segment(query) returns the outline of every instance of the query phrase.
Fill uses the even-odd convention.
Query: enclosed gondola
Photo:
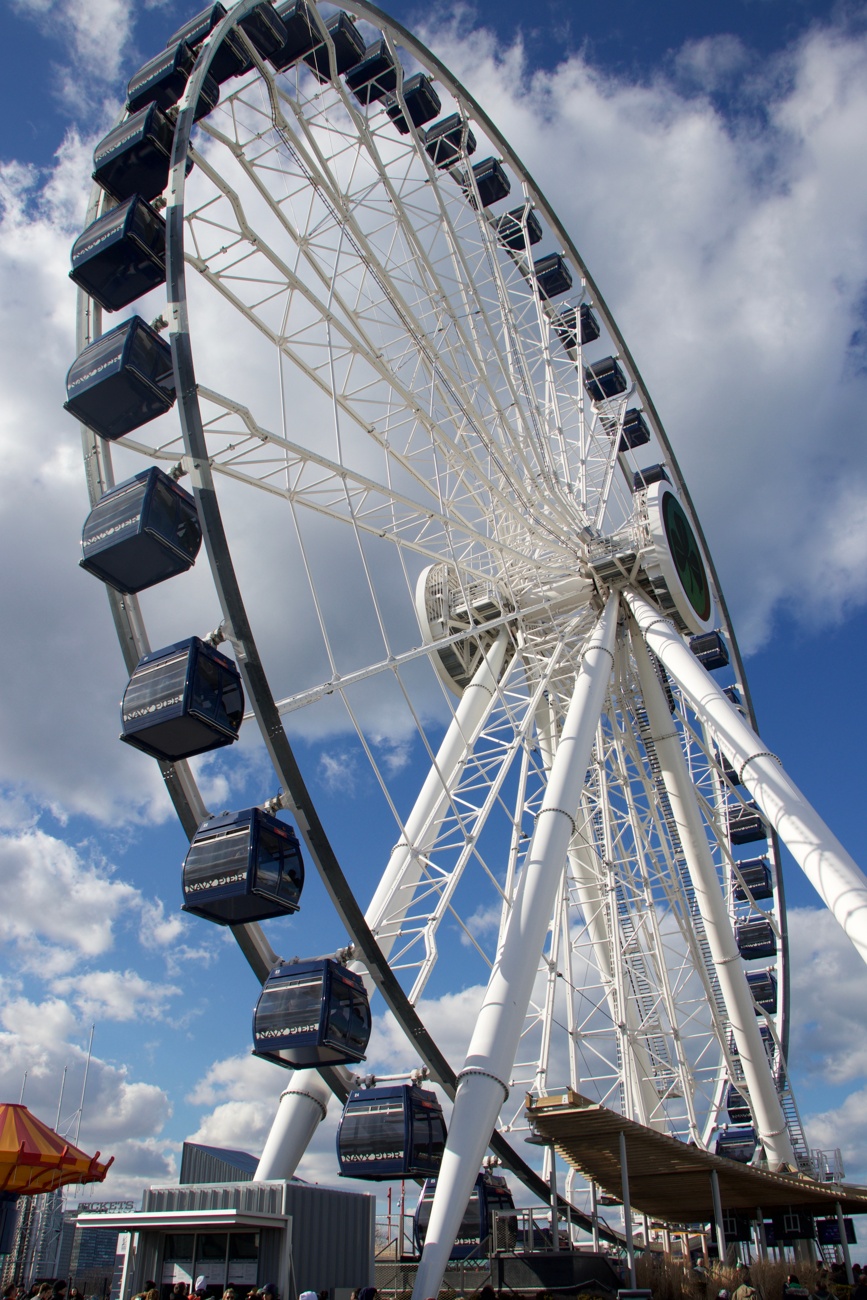
[[[564,347],[570,351],[596,340],[600,335],[600,324],[588,303],[582,303],[577,307],[567,307],[561,310],[553,321],[555,329]]]
[[[752,1116],[748,1100],[733,1084],[729,1084],[726,1099],[726,1108],[729,1118],[734,1125],[742,1125],[751,1123]]]
[[[409,123],[397,95],[388,95],[384,101],[385,111],[399,132],[404,135],[410,132],[410,123],[418,128],[435,119],[441,109],[441,101],[429,77],[419,72],[404,81],[402,92],[407,114],[409,118]]]
[[[778,985],[775,971],[769,969],[748,971],[746,975],[748,985],[757,1009],[772,1014],[776,1014],[778,1003]]]
[[[81,567],[123,593],[136,593],[192,568],[201,545],[202,532],[193,496],[156,466],[141,472],[103,495],[88,516],[83,529]]]
[[[211,62],[208,75],[220,84],[250,69],[253,63],[233,31],[224,37]],[[208,6],[176,31],[166,43],[169,48],[183,41],[194,49],[200,45],[215,27],[226,15],[227,11],[223,4],[215,3]]]
[[[327,19],[325,25],[333,47],[335,70],[338,75],[344,74],[357,64],[364,56],[365,48],[364,39],[345,11],[339,10]],[[320,40],[317,35],[317,44],[310,52],[304,55],[304,61],[319,81],[324,82],[331,80],[330,50],[328,45]]]
[[[395,61],[384,38],[380,38],[365,49],[363,57],[346,75],[345,80],[347,86],[361,103],[366,105],[378,101],[395,90],[397,82],[397,73]]]
[[[736,864],[737,872],[733,876],[734,898],[739,902],[768,900],[774,896],[773,879],[770,864],[766,857],[741,861]]]
[[[626,391],[628,386],[626,377],[616,358],[608,356],[584,368],[584,385],[591,400],[595,403],[600,403],[617,397]]]
[[[145,200],[154,200],[167,186],[173,135],[172,125],[156,104],[152,103],[124,120],[101,140],[95,149],[93,179],[109,194],[120,203],[138,194]]]
[[[513,251],[524,252],[527,245],[531,246],[540,242],[543,233],[541,223],[528,202],[520,207],[511,210],[496,220],[495,227],[498,239],[501,244]]]
[[[282,71],[294,64],[318,45],[321,40],[317,27],[306,0],[286,0],[276,7],[276,12],[284,27],[286,37],[281,46],[267,56],[275,70]]]
[[[298,910],[304,879],[304,868],[299,842],[292,827],[255,806],[245,810],[225,813],[206,819],[198,827],[183,865],[183,910],[220,924],[235,924],[264,920],[294,913]]]
[[[122,741],[162,760],[173,762],[228,745],[237,739],[243,718],[244,698],[240,675],[233,661],[195,636],[144,656],[135,669],[124,694],[122,705]]]
[[[548,299],[558,296],[568,291],[572,285],[572,276],[568,263],[560,253],[553,253],[535,261],[533,269],[537,288],[542,297]]]
[[[730,661],[728,650],[720,630],[716,629],[690,638],[689,644],[692,652],[703,666],[710,671],[729,666]]]
[[[741,1163],[750,1163],[754,1156],[758,1145],[756,1130],[751,1126],[731,1127],[718,1135],[716,1146],[716,1154]]]
[[[196,61],[196,56],[192,48],[182,41],[166,49],[149,61],[133,76],[128,85],[127,109],[131,113],[136,112],[154,102],[163,111],[173,108],[182,97]],[[205,76],[194,113],[194,120],[198,120],[213,110],[219,100],[219,85],[211,76]]]
[[[486,1170],[477,1177],[452,1248],[451,1259],[481,1258],[489,1253],[495,1229],[495,1214],[514,1210],[514,1200],[504,1177]],[[413,1225],[415,1246],[419,1254],[423,1249],[436,1187],[436,1178],[431,1178],[425,1181],[415,1212]],[[514,1241],[514,1230],[511,1226],[504,1229],[504,1235]]]
[[[416,1084],[374,1087],[350,1092],[336,1136],[340,1175],[373,1180],[426,1177],[437,1174],[446,1140],[446,1130],[441,1106],[434,1092],[423,1089]]]
[[[732,845],[739,845],[767,839],[767,827],[756,803],[752,802],[729,807],[729,834]]]
[[[75,242],[72,248],[70,278],[106,310],[113,313],[166,281],[165,248],[165,220],[148,203],[136,195],[119,206],[109,210],[88,226]]]
[[[489,157],[472,166],[472,174],[482,208],[486,208],[508,196],[510,192],[510,181],[499,160],[493,157]],[[470,204],[473,208],[477,207],[473,184],[466,172],[456,169],[453,173],[454,178],[466,193]]]
[[[739,952],[745,960],[753,960],[775,956],[777,952],[777,942],[776,935],[770,921],[759,919],[747,919],[737,923],[735,927],[735,937]]]
[[[424,147],[433,164],[440,169],[448,168],[458,162],[463,154],[469,156],[476,151],[476,139],[468,123],[456,112],[434,124],[424,134]]]
[[[290,1069],[358,1062],[363,1059],[372,1029],[368,997],[361,977],[333,959],[315,959],[306,961],[281,962],[271,971],[255,1009],[253,1024],[254,1054]]]
[[[116,440],[170,410],[175,401],[175,394],[170,346],[141,317],[133,316],[86,347],[75,360],[67,375],[67,399],[65,409],[105,439]]]

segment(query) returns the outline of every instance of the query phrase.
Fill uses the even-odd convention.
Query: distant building
[[[221,1148],[185,1141],[183,1145],[179,1181],[180,1185],[252,1181],[258,1164],[258,1158],[239,1150]]]

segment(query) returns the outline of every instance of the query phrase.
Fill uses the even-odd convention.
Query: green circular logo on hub
[[[667,540],[680,582],[694,611],[701,622],[706,622],[711,612],[711,595],[701,552],[688,519],[677,498],[672,492],[665,492],[662,504],[662,516]]]

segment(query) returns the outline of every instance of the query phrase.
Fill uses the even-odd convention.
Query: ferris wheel
[[[406,1036],[406,1070],[420,1066],[454,1103],[416,1293],[434,1295],[486,1149],[540,1195],[548,1188],[522,1154],[524,1094],[567,1086],[642,1123],[706,1148],[731,1139],[773,1166],[810,1167],[786,1065],[788,974],[778,832],[863,952],[864,878],[755,735],[745,675],[718,581],[677,462],[625,342],[572,242],[524,166],[473,97],[415,37],[369,3],[239,3],[227,12],[216,3],[183,27],[130,83],[127,112],[96,150],[91,212],[72,254],[79,295],[79,355],[68,376],[69,408],[80,420],[93,510],[85,526],[83,564],[105,581],[131,680],[123,702],[123,739],[156,757],[192,847],[184,877],[187,909],[230,926],[264,989],[256,1051],[293,1069],[256,1176],[290,1177],[333,1097],[348,1099],[380,999]],[[339,861],[288,737],[335,746],[372,776],[358,809],[357,850]],[[235,742],[243,723],[259,729],[270,764],[258,807],[211,817],[188,759]],[[302,908],[304,864],[318,872],[347,931],[347,947],[333,957],[281,963],[278,930],[258,923]],[[481,990],[466,1056],[452,1060],[425,1023],[424,1005],[471,986]],[[393,829],[379,862],[364,847],[367,828],[388,818]],[[325,1010],[314,1025],[298,1010],[310,990]],[[176,638],[152,649],[147,625]],[[284,1023],[293,998],[295,1038]]]

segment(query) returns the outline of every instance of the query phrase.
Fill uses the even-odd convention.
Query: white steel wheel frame
[[[411,35],[369,4],[347,3],[370,39],[381,30],[405,78],[419,70],[433,77],[445,115],[456,111],[478,142],[476,157],[498,156],[511,183],[511,197],[486,210],[466,155],[450,171],[433,166],[418,129],[399,136],[380,102],[362,108],[339,78],[319,83],[302,64],[278,75],[256,55],[254,72],[224,87],[221,103],[190,135],[191,109],[216,42],[253,4],[242,0],[206,42],[181,107],[169,191],[169,311],[184,438],[174,412],[122,440],[113,456],[126,474],[146,460],[188,471],[203,515],[225,630],[250,688],[251,639],[226,591],[218,530],[209,526],[215,483],[278,713],[310,736],[353,736],[376,778],[382,809],[394,816],[396,846],[380,880],[366,879],[367,924],[411,1005],[449,993],[456,953],[481,986],[497,968],[512,914],[582,663],[609,585],[654,592],[645,494],[630,491],[633,471],[663,461],[699,540],[701,533],[661,424],[617,328],[570,240],[525,169],[474,100]],[[526,954],[535,972],[507,1079],[508,1100],[493,1110],[502,1134],[523,1129],[523,1093],[568,1085],[642,1122],[705,1146],[724,1121],[728,1081],[753,1101],[761,1088],[783,1098],[784,1135],[763,1115],[758,1126],[778,1159],[808,1159],[785,1069],[787,981],[784,901],[773,835],[767,849],[775,886],[772,900],[736,902],[737,860],[758,854],[730,850],[727,817],[747,794],[729,779],[711,734],[688,697],[644,652],[622,607],[587,771],[549,899],[544,950]],[[290,1176],[334,1090],[345,1094],[347,1072],[295,1073],[260,1165],[260,1176]],[[768,920],[777,938],[778,1010],[760,1015],[749,999],[743,963],[730,948],[732,921],[752,914]],[[696,833],[711,912],[703,909],[659,751],[671,739],[689,783],[687,821]],[[305,581],[304,682],[292,681],[293,620],[275,623],[269,583],[288,570]],[[139,600],[109,595],[129,668],[149,648]],[[602,330],[598,341],[565,349],[553,323],[558,310],[590,303]],[[205,814],[204,802],[186,762],[163,770],[188,834]],[[506,249],[494,225],[506,210],[527,205],[542,220],[543,242]],[[533,258],[557,249],[572,271],[572,290],[550,302],[535,289]],[[256,538],[266,597],[256,593],[257,565],[242,551],[246,528],[278,504],[290,523],[278,541]],[[591,401],[582,381],[585,363],[616,356],[628,386],[609,400]],[[84,442],[92,499],[113,483],[112,449],[86,430]],[[260,926],[244,926],[237,938],[260,978],[277,957]],[[734,680],[749,704],[742,666],[711,564],[705,556],[718,617],[732,652]],[[652,438],[640,451],[619,451],[624,414],[642,410]],[[399,778],[406,753],[431,768],[418,799],[408,799]],[[324,847],[290,793],[283,798],[321,871]],[[80,299],[80,346],[102,332],[99,308]],[[415,605],[420,582],[432,644],[420,644]],[[729,935],[724,954],[707,928],[710,912]],[[453,1096],[457,1061],[433,1074]],[[273,719],[254,709],[273,759]],[[405,1065],[414,1067],[422,1039],[412,1030]],[[764,1024],[770,1057],[748,1049]],[[342,619],[348,593],[355,597],[353,636]],[[233,324],[237,361],[218,332]],[[147,599],[171,604],[170,583]],[[737,1025],[728,987],[749,1022]],[[206,454],[190,440],[196,418]],[[394,737],[389,745],[378,722],[385,714]]]

